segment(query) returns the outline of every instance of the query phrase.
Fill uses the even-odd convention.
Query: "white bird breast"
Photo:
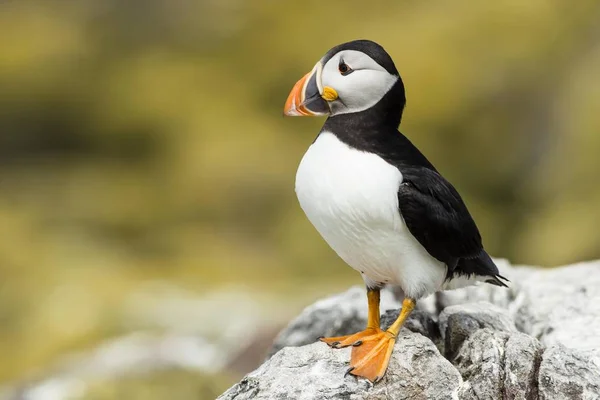
[[[446,266],[431,256],[410,233],[399,211],[397,193],[403,178],[399,170],[374,154],[354,149],[342,142],[333,133],[323,132],[310,147],[301,161],[296,178],[296,192],[301,206],[308,218],[325,240],[346,263],[356,270],[361,272],[367,284],[386,283],[400,286],[406,295],[413,298],[419,298],[440,289],[446,274]]]

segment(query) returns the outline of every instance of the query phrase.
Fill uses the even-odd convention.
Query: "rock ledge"
[[[322,343],[315,343],[316,337],[348,334],[363,328],[367,316],[364,289],[357,287],[320,301],[308,307],[280,333],[273,346],[270,359],[220,396],[218,400],[273,399],[474,399],[584,399],[600,399],[600,261],[553,269],[541,269],[526,267],[514,268],[499,260],[500,267],[513,283],[509,290],[488,286],[483,286],[442,293],[422,301],[401,331],[385,378],[375,385],[352,376],[345,376],[351,349],[334,350]],[[391,323],[398,314],[400,302],[387,290],[382,296],[382,326]]]

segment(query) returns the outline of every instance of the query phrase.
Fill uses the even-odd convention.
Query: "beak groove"
[[[295,84],[290,93],[286,101],[284,108],[284,115],[289,116],[301,116],[310,115],[303,105],[305,97],[306,84],[308,80],[312,73],[312,72],[307,74],[303,77]]]
[[[320,73],[322,69],[320,61],[313,69],[313,70],[300,79],[293,87],[285,103],[284,110],[284,115],[289,116],[315,116],[326,115],[330,112],[328,104],[321,96],[319,88]]]

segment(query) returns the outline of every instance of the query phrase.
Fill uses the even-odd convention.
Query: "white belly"
[[[367,283],[388,283],[400,286],[408,297],[419,298],[440,289],[446,274],[446,266],[431,256],[409,232],[399,212],[397,192],[402,181],[401,172],[378,156],[351,148],[342,142],[333,134],[324,132],[314,142],[303,157],[296,175],[296,192],[301,206],[309,219],[325,240],[343,260],[353,268],[361,272]]]

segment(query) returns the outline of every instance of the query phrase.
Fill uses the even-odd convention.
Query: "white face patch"
[[[334,55],[325,65],[321,72],[321,85],[320,90],[327,85],[337,91],[339,98],[330,103],[331,115],[350,113],[363,111],[377,104],[392,87],[398,79],[366,54],[355,50],[343,50]],[[354,71],[344,76],[339,70],[340,60],[349,66]]]

